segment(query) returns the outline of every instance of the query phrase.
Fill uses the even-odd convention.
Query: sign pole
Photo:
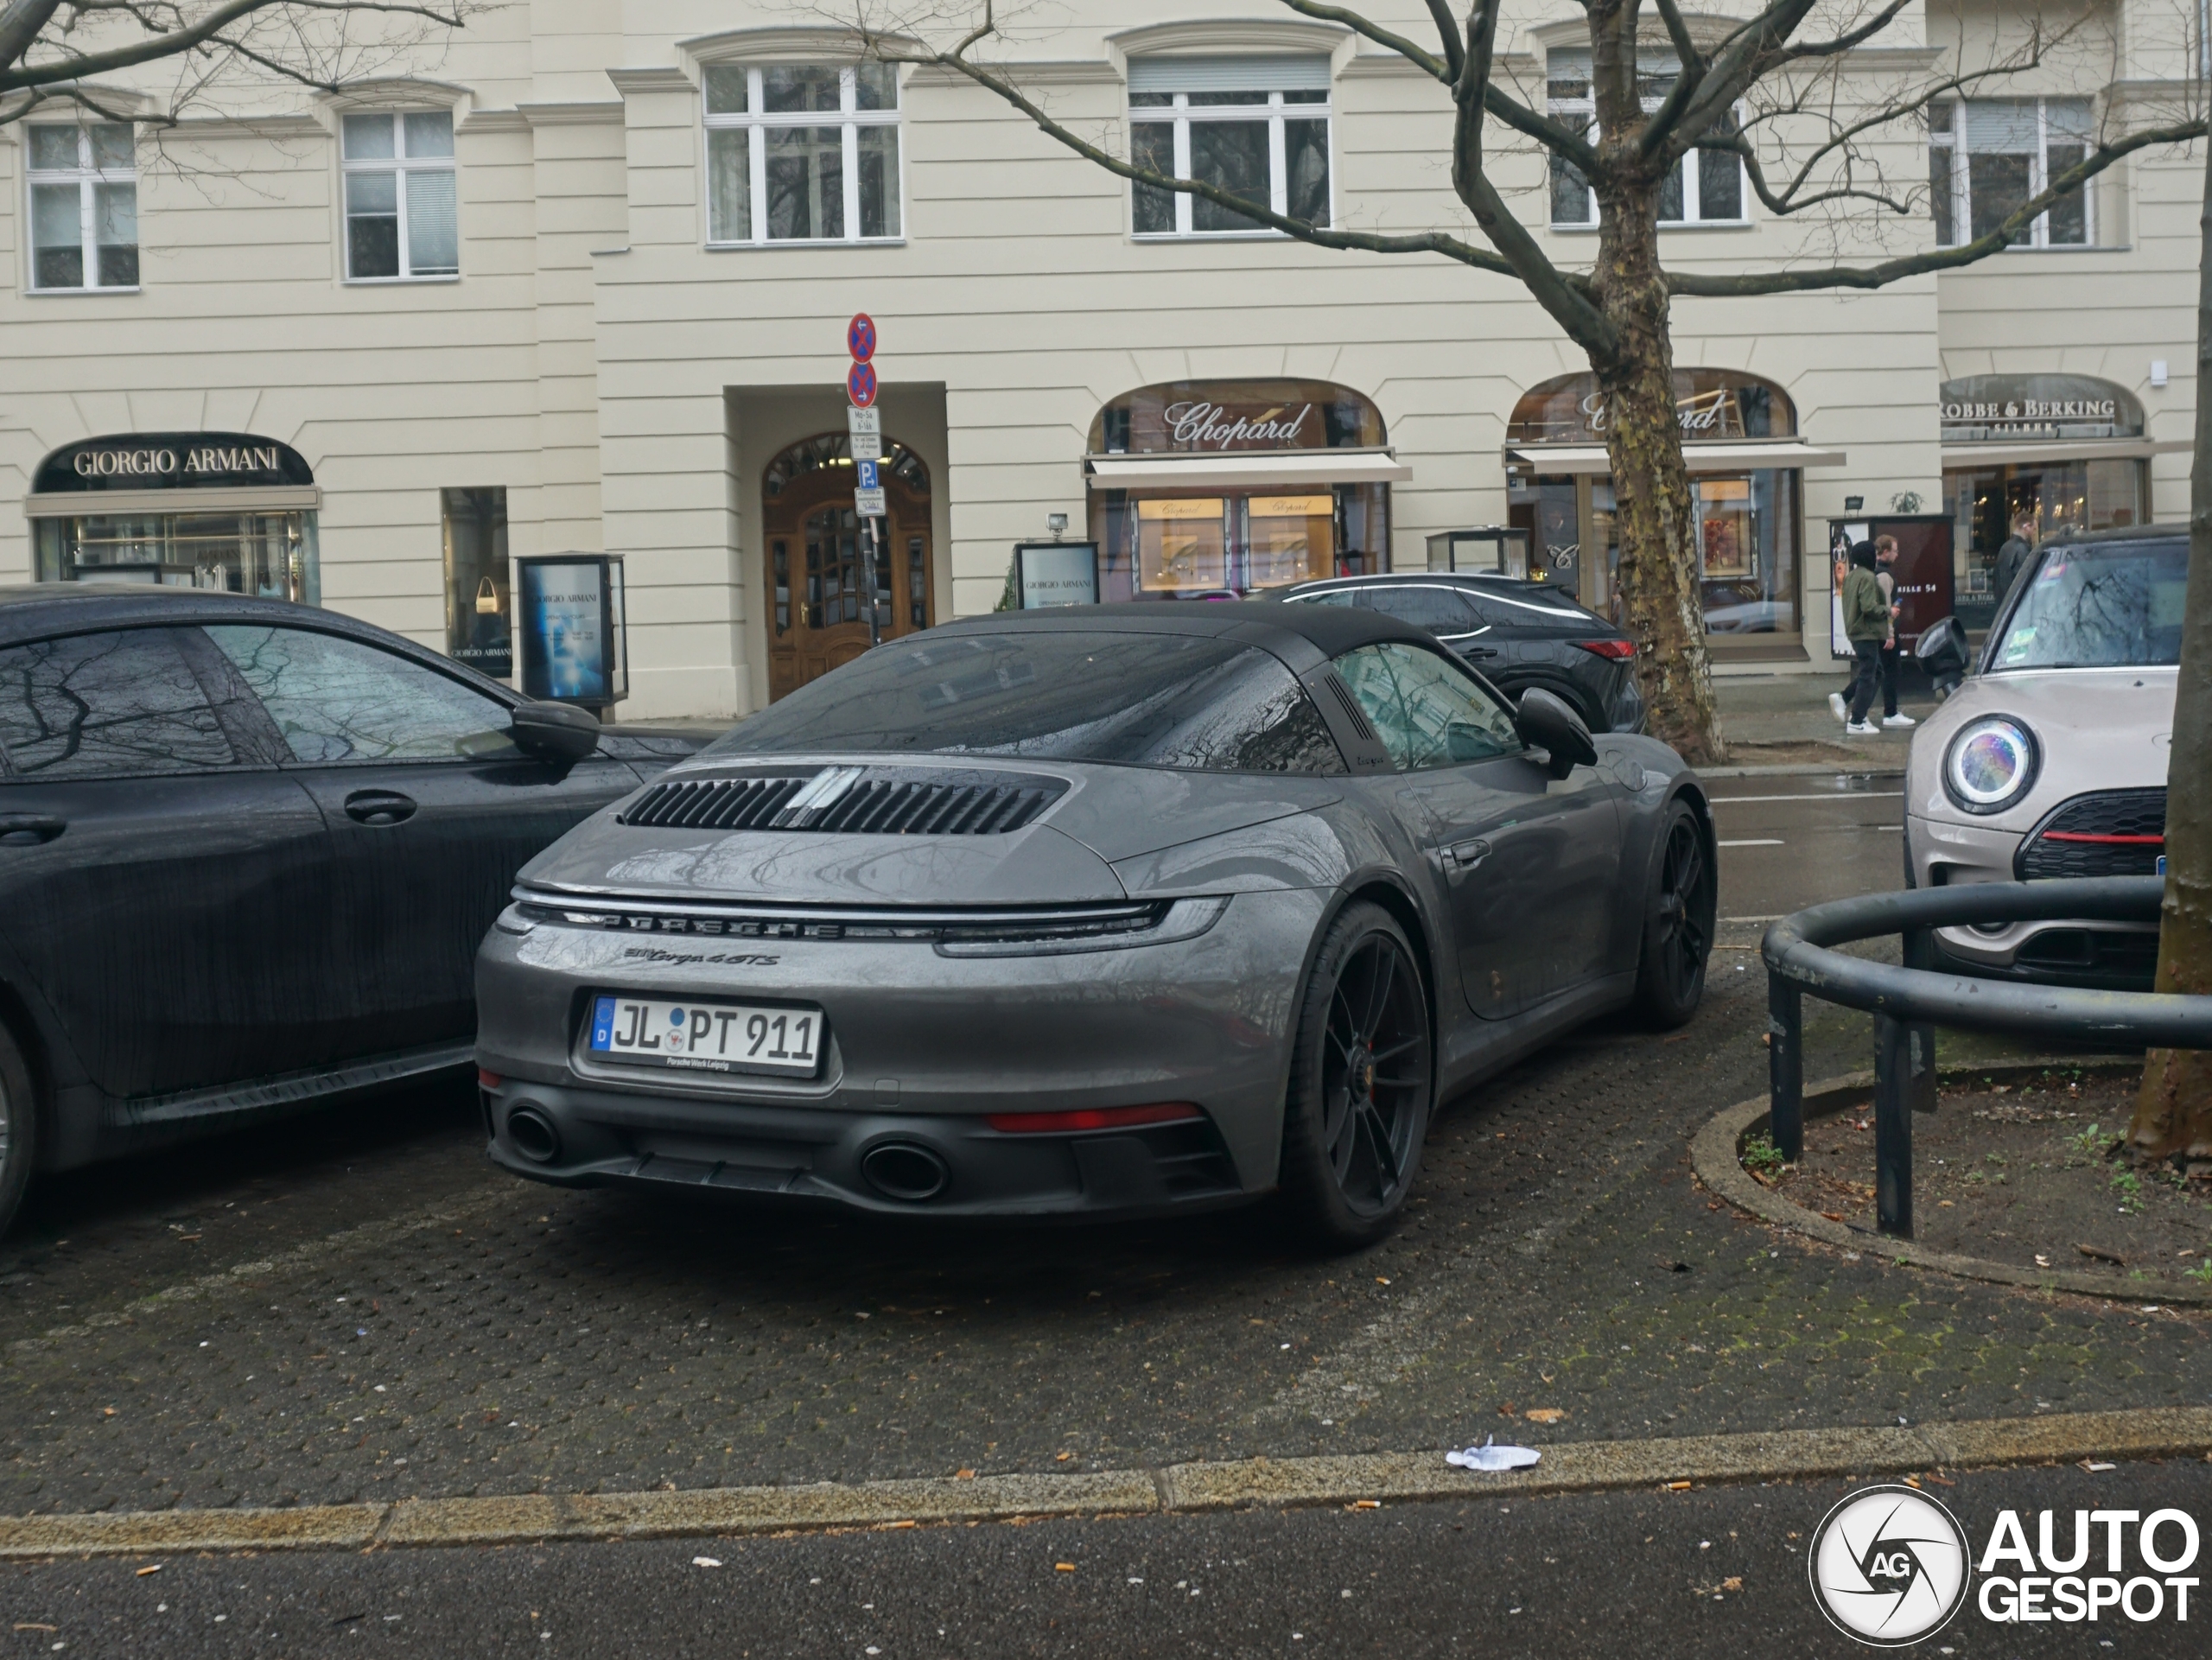
[[[875,325],[868,315],[861,312],[848,322],[848,346],[852,360],[846,379],[850,455],[855,469],[855,509],[864,525],[868,588],[867,610],[871,648],[881,643],[885,621],[887,576],[883,525],[887,506],[878,468],[883,454],[880,411],[874,406],[879,384],[872,360],[878,343]]]

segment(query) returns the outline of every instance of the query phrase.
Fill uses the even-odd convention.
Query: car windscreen
[[[1991,671],[2178,664],[2189,550],[2183,542],[2052,545],[2022,594],[1986,665]]]
[[[1009,630],[1001,633],[922,638],[884,645],[806,685],[742,722],[703,752],[711,757],[850,751],[981,754],[1093,761],[1205,772],[1334,773],[1344,768],[1319,710],[1280,659],[1257,649],[1209,638],[1152,633]]]

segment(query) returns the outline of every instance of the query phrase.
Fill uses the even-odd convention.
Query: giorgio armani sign
[[[34,493],[42,494],[106,491],[313,485],[313,473],[298,452],[274,440],[247,434],[204,432],[118,435],[87,440],[57,450],[48,456],[35,475]]]

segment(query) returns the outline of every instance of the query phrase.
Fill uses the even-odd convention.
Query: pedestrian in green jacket
[[[1876,575],[1877,558],[1873,544],[1864,541],[1853,544],[1841,597],[1846,635],[1853,646],[1857,665],[1846,731],[1855,735],[1878,735],[1880,729],[1866,718],[1879,681],[1881,650],[1889,635],[1892,620],[1889,603],[1883,594]]]

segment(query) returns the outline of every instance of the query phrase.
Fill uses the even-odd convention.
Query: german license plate
[[[652,1000],[603,994],[594,996],[588,1040],[588,1053],[610,1061],[684,1070],[811,1077],[817,1072],[823,1022],[821,1012],[813,1008],[766,1007],[713,1002]]]

